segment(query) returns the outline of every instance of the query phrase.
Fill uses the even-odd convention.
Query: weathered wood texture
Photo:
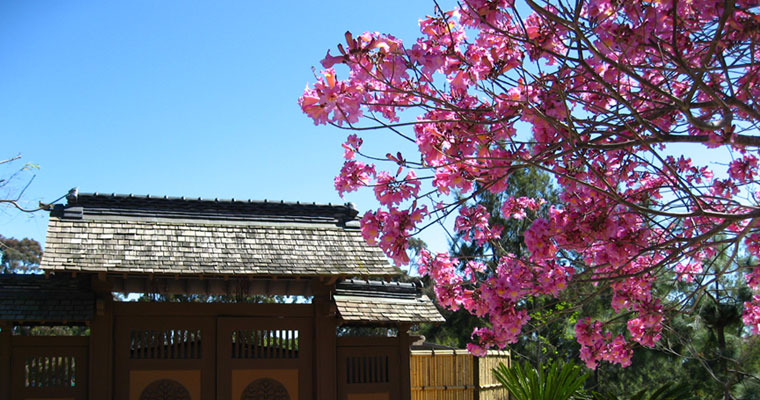
[[[509,352],[499,351],[490,351],[485,357],[475,357],[464,350],[416,350],[411,352],[411,388],[413,400],[502,400],[508,398],[508,393],[496,381],[491,371],[501,362],[509,366],[511,361]]]
[[[68,205],[58,207],[51,213],[45,250],[40,267],[46,271],[104,272],[113,273],[197,276],[304,277],[334,276],[341,277],[389,277],[397,274],[379,248],[365,243],[358,228],[357,211],[348,206],[287,203],[224,201],[86,194],[68,198]]]

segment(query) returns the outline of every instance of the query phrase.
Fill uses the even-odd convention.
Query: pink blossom
[[[694,275],[703,272],[702,264],[699,262],[693,262],[691,263],[680,263],[675,266],[675,270],[678,274],[677,278],[685,282],[689,283],[694,282]]]
[[[463,234],[463,239],[467,241],[473,241],[480,246],[484,245],[488,241],[500,238],[501,231],[501,227],[491,227],[489,223],[490,215],[484,206],[479,204],[473,207],[464,207],[460,208],[460,216],[456,217],[454,229],[455,231]]]
[[[356,134],[352,134],[348,136],[348,137],[345,143],[342,145],[345,150],[344,153],[344,158],[347,160],[353,160],[356,152],[358,152],[360,148],[363,143],[363,139],[359,138]]]
[[[608,322],[581,317],[575,328],[582,360],[593,369],[600,361],[629,366],[634,346],[654,346],[660,339],[666,310],[679,306],[677,297],[661,291],[670,287],[693,291],[716,276],[702,266],[725,246],[746,249],[752,258],[760,258],[760,230],[753,190],[758,177],[757,139],[750,128],[760,125],[756,110],[760,93],[757,0],[740,0],[730,9],[715,1],[669,2],[590,0],[575,8],[548,3],[536,10],[512,0],[470,0],[450,10],[440,9],[419,21],[420,36],[408,44],[386,33],[345,34],[345,41],[323,59],[324,69],[298,100],[302,111],[317,124],[330,124],[359,130],[383,128],[406,141],[403,158],[395,147],[388,155],[366,154],[372,162],[389,162],[386,172],[354,159],[367,153],[359,137],[351,134],[343,146],[346,161],[334,184],[340,195],[371,185],[380,208],[362,217],[362,235],[398,264],[407,262],[408,239],[430,222],[455,214],[454,229],[463,240],[495,251],[462,264],[447,254],[421,253],[419,269],[434,280],[440,303],[453,309],[461,308],[488,321],[488,327],[475,330],[471,350],[480,354],[490,347],[500,348],[516,340],[529,317],[523,306],[530,297],[545,296],[577,304],[570,287],[590,281],[598,293],[611,298]],[[504,218],[525,221],[524,243],[528,251],[519,256],[502,254],[497,244],[504,227],[481,206],[472,206],[472,200],[484,192],[506,199],[499,210]],[[560,195],[560,204],[546,206],[509,186],[512,173],[527,167],[549,173]],[[718,175],[689,156],[702,150],[706,160],[718,151],[733,157],[724,174]],[[760,333],[760,298],[746,304],[743,317],[754,333]],[[754,268],[745,275],[752,290],[760,288],[760,273]],[[338,64],[349,72],[342,80],[331,67]],[[579,43],[586,49],[579,55],[565,47]],[[490,256],[498,263],[488,270],[483,263]],[[718,53],[733,55],[729,63],[722,63]],[[675,154],[688,142],[690,154]],[[726,20],[725,29],[716,29],[717,22]],[[689,285],[672,285],[672,277]],[[573,267],[561,263],[574,258]]]
[[[365,164],[359,161],[350,160],[345,162],[343,167],[339,175],[335,177],[334,184],[336,189],[341,197],[347,192],[351,192],[357,190],[359,187],[369,185],[373,176],[375,175],[375,169],[373,165]]]
[[[376,197],[381,204],[388,206],[398,204],[405,200],[417,195],[420,187],[420,183],[413,170],[409,171],[405,179],[399,181],[386,172],[381,172],[377,174],[375,187],[374,189]]]
[[[540,260],[553,257],[557,250],[556,245],[551,241],[552,233],[547,220],[542,218],[538,218],[533,223],[530,228],[526,231],[524,236],[526,245],[534,258]]]

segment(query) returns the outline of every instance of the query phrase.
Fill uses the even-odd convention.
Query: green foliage
[[[495,377],[510,393],[516,400],[561,400],[580,399],[584,398],[583,385],[589,375],[582,372],[581,368],[571,363],[563,363],[553,360],[549,365],[536,368],[527,363],[517,363],[508,369],[502,362],[493,371]]]
[[[3,256],[0,260],[0,273],[9,273],[34,272],[38,270],[42,255],[42,247],[36,240],[27,238],[20,240],[13,238],[6,238],[0,235],[0,252]]]
[[[692,391],[688,386],[682,385],[665,384],[656,389],[651,393],[646,389],[642,389],[631,396],[628,400],[687,400],[692,398]],[[621,398],[610,394],[603,394],[594,392],[591,399],[598,400],[621,400]]]
[[[644,389],[631,396],[628,400],[687,400],[691,398],[691,391],[687,388],[683,386],[670,387],[673,385],[664,385],[650,394],[648,394],[648,390]],[[592,397],[595,400],[620,400],[622,399],[614,395],[606,394],[594,393]]]
[[[140,302],[167,302],[190,303],[248,303],[261,304],[286,303],[284,296],[276,296],[254,295],[250,296],[244,295],[216,295],[194,294],[170,294],[166,295],[157,293],[147,293],[142,295],[136,300]]]
[[[13,334],[20,336],[90,336],[90,328],[86,326],[79,326],[75,325],[71,326],[62,325],[52,326],[22,326],[13,326]]]

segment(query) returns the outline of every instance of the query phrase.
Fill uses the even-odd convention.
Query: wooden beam
[[[12,363],[11,356],[12,324],[8,322],[0,322],[0,398],[5,399],[11,399],[11,383]]]
[[[113,302],[110,291],[104,292],[99,290],[97,303],[102,304],[102,308],[94,318],[90,325],[89,350],[89,399],[109,399],[113,398],[113,389],[112,391],[113,380]]]
[[[400,400],[411,400],[411,389],[410,366],[410,347],[412,341],[408,332],[411,326],[404,324],[398,326],[399,352],[399,396]]]
[[[337,398],[337,342],[336,335],[337,319],[330,312],[332,302],[328,291],[316,292],[312,301],[314,312],[314,353],[313,357],[314,385],[314,400],[332,400]]]
[[[177,294],[184,294],[235,295],[240,294],[244,296],[261,295],[298,295],[309,296],[313,294],[312,286],[321,288],[326,286],[321,284],[311,285],[311,281],[302,279],[286,278],[274,279],[270,277],[269,279],[244,277],[238,278],[205,278],[201,280],[193,277],[155,276],[151,279],[146,276],[133,276],[126,278],[119,276],[111,276],[108,281],[112,284],[113,290],[119,292]]]

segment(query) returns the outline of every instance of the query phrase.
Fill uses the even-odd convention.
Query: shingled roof
[[[67,206],[58,206],[51,212],[46,245],[40,268],[49,271],[75,271],[138,274],[196,275],[301,276],[330,276],[353,277],[389,276],[397,274],[380,250],[365,243],[358,228],[357,211],[350,205],[328,205],[263,201],[215,200],[123,195],[106,195],[94,193],[69,197]]]
[[[411,283],[348,280],[340,283],[336,287],[334,298],[338,313],[342,320],[349,323],[384,324],[413,323],[439,323],[445,321],[431,300],[427,296],[420,294],[420,288],[417,284]]]
[[[0,275],[0,320],[6,320],[30,322],[81,322],[91,320],[94,314],[95,298],[87,279],[21,274]]]

